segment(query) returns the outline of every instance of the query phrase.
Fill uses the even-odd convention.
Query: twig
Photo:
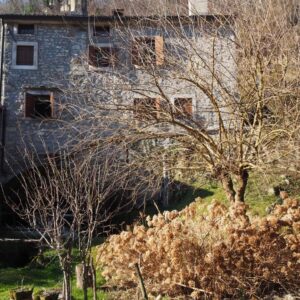
[[[175,283],[176,285],[187,288],[197,291],[202,292],[208,294],[213,294],[210,292],[206,291],[202,289],[191,287],[183,284],[177,283]]]
[[[139,281],[142,294],[143,300],[148,300],[148,298],[146,290],[142,276],[140,269],[138,264],[136,262],[135,267],[136,271]]]

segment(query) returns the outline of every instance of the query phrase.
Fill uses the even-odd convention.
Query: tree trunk
[[[93,295],[93,300],[97,300],[97,294],[96,279],[96,272],[93,261],[93,258],[91,258],[91,262],[90,264],[92,275],[92,279]]]
[[[83,288],[83,292],[84,300],[88,300],[88,294],[87,296],[88,290],[87,290],[88,288],[88,282],[87,282],[89,278],[88,277],[87,270],[88,272],[88,267],[87,267],[85,262],[83,262]]]
[[[68,253],[64,256],[61,256],[60,259],[60,263],[62,268],[63,274],[63,292],[62,290],[63,298],[65,300],[71,300],[71,257],[70,253],[71,249],[68,249]]]
[[[242,170],[238,176],[237,177],[236,191],[235,198],[235,202],[244,202],[245,199],[244,199],[246,188],[248,182],[249,174],[247,170]]]
[[[227,199],[232,203],[236,202],[235,201],[236,192],[235,192],[231,176],[227,173],[224,173],[220,175],[219,178],[222,184],[224,190],[226,194]]]
[[[71,284],[70,275],[68,270],[64,270],[63,273],[64,278],[63,285],[63,294],[64,300],[71,300]]]

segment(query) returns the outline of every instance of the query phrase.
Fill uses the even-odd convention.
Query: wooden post
[[[76,275],[76,287],[79,289],[83,289],[84,281],[84,275],[83,264],[78,264],[75,269]]]

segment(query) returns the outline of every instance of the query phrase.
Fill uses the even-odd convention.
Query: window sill
[[[12,65],[12,67],[11,68],[15,70],[37,70],[38,68],[38,66],[34,65]]]
[[[97,67],[90,65],[88,67],[89,71],[110,71],[114,69],[115,68],[114,66],[102,67]]]
[[[35,36],[35,33],[30,34],[28,33],[21,34],[19,33],[14,34],[18,37],[24,37],[22,36],[28,37],[26,36],[30,37],[28,36],[32,37]]]
[[[27,117],[23,116],[21,119],[24,121],[28,121],[39,122],[39,123],[44,122],[48,122],[55,121],[58,119],[55,117],[44,118],[32,117]]]

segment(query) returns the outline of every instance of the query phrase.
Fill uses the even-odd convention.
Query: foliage
[[[98,265],[103,268],[103,274],[109,284],[125,287],[133,287],[138,284],[133,265],[139,263],[148,291],[157,294],[161,293],[169,296],[190,295],[197,299],[204,295],[211,297],[261,297],[272,293],[280,293],[287,290],[296,292],[300,284],[300,279],[298,275],[300,271],[300,210],[299,201],[292,199],[286,199],[283,205],[276,206],[272,214],[262,218],[255,217],[249,218],[246,213],[246,205],[239,203],[229,209],[225,206],[216,202],[211,205],[206,216],[198,216],[197,211],[197,204],[193,203],[181,212],[174,211],[149,217],[147,226],[135,226],[132,232],[125,231],[118,235],[111,236],[106,243],[98,247]]]

